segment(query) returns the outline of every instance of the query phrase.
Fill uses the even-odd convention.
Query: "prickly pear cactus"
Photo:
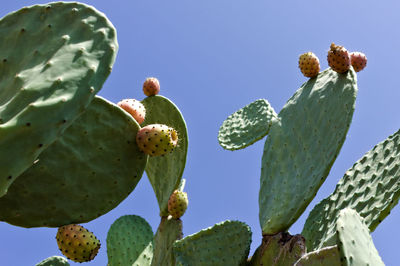
[[[70,266],[70,265],[67,259],[63,257],[59,256],[52,256],[42,261],[35,265],[36,266]]]
[[[97,91],[99,91],[110,72],[115,59],[118,47],[115,30],[113,26],[104,15],[92,7],[79,3],[54,2],[49,4],[27,7],[7,15],[0,20],[0,33],[2,37],[0,42],[0,157],[2,162],[0,166],[0,197],[6,194],[9,186],[28,168],[32,165],[39,155],[58,138],[63,131],[85,110]]]
[[[295,266],[327,266],[325,265],[334,266],[341,266],[340,254],[338,249],[336,245],[335,246],[331,246],[320,249],[306,254],[297,261],[294,265]]]

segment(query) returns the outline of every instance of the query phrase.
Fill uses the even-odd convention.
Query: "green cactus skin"
[[[340,211],[336,224],[338,248],[341,256],[342,265],[347,266],[357,266],[362,265],[385,266],[379,255],[374,245],[367,226],[362,218],[354,209],[347,208]]]
[[[70,266],[70,265],[67,259],[63,257],[59,256],[52,256],[42,261],[35,265],[36,266]]]
[[[251,238],[252,234],[250,228],[244,223],[237,221],[225,221],[186,237],[175,242],[173,248],[176,260],[178,265],[189,266],[213,266],[240,265],[246,262],[250,250]]]
[[[273,122],[277,120],[277,115],[267,100],[263,99],[260,99],[253,102],[232,114],[224,121],[219,130],[218,139],[219,143],[224,149],[231,150],[235,150],[242,149],[252,144],[261,139],[268,134],[270,128]]]
[[[378,144],[368,152],[349,169],[338,183],[333,193],[316,205],[310,213],[305,223],[302,233],[307,240],[307,247],[309,251],[319,249],[325,246],[334,245],[336,240],[334,228],[339,211],[344,208],[350,208],[356,210],[364,219],[371,232],[373,232],[380,223],[398,203],[400,195],[400,130]]]
[[[41,154],[38,161],[14,182],[6,196],[0,198],[0,220],[23,227],[57,227],[67,224],[88,222],[113,209],[132,192],[142,175],[148,158],[138,148],[135,141],[139,126],[131,116],[116,105],[96,96],[85,113],[78,118],[73,125],[68,128],[60,139],[54,143]]]
[[[264,235],[263,240],[261,246],[257,249],[255,253],[252,257],[249,266],[257,266],[261,265],[276,266],[283,266],[292,265],[306,253],[305,239],[301,235],[297,235],[291,236],[289,233],[283,232],[275,235]]]
[[[139,266],[150,266],[153,255],[153,233],[150,225],[142,217],[135,215],[126,215],[117,219],[111,226],[107,235],[107,244],[108,266],[126,265]]]
[[[150,266],[175,266],[175,259],[172,248],[175,241],[182,239],[183,235],[182,230],[182,221],[174,219],[170,216],[168,217],[162,217],[160,224],[154,238],[154,253],[152,262]]]
[[[352,120],[357,90],[356,74],[352,69],[346,74],[340,74],[328,69],[319,74],[316,79],[311,79],[303,85],[288,101],[279,114],[279,123],[273,123],[264,147],[264,153],[262,158],[261,179],[261,186],[259,196],[259,204],[260,210],[259,215],[261,228],[264,234],[273,234],[286,231],[300,216],[311,201],[326,178],[341,148]]]
[[[44,5],[38,5],[27,7],[7,15],[0,20],[0,33],[2,37],[0,43],[0,156],[1,160],[0,171],[0,197],[6,194],[8,188],[15,179],[34,163],[39,154],[58,138],[63,131],[82,113],[99,90],[110,73],[115,59],[118,47],[115,29],[105,16],[92,7],[78,3],[57,2]]]
[[[325,265],[334,266],[341,266],[340,254],[338,249],[336,245],[335,246],[331,246],[320,249],[306,254],[297,261],[294,265],[295,266],[327,266]]]
[[[155,96],[147,97],[142,102],[146,109],[146,118],[143,124],[143,127],[150,124],[164,124],[175,129],[178,133],[178,145],[171,154],[157,157],[149,157],[149,159],[145,170],[155,193],[160,209],[160,216],[168,216],[168,200],[173,191],[178,187],[182,177],[186,162],[188,143],[188,135],[185,121],[179,109],[168,99],[162,96],[157,95]]]

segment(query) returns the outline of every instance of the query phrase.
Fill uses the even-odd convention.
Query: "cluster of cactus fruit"
[[[377,265],[383,265],[369,235],[389,213],[399,200],[400,130],[370,150],[346,172],[331,195],[316,205],[309,215],[301,234],[292,236],[287,231],[305,210],[326,178],[345,140],[353,115],[357,90],[356,73],[366,67],[366,56],[358,52],[350,54],[343,47],[332,44],[328,56],[329,68],[321,72],[318,58],[310,52],[300,56],[299,65],[304,76],[312,78],[300,87],[278,114],[265,99],[259,99],[232,114],[222,123],[218,135],[219,145],[228,150],[242,149],[267,136],[262,157],[259,198],[259,218],[262,231],[262,242],[253,255],[249,257],[252,234],[249,226],[239,221],[225,221],[183,238],[181,217],[188,206],[188,195],[183,192],[185,181],[182,177],[186,162],[188,136],[185,122],[179,109],[168,99],[159,95],[160,85],[157,79],[151,77],[144,82],[143,91],[147,97],[142,100],[127,99],[115,104],[95,95],[110,73],[118,48],[115,29],[105,16],[92,7],[79,3],[56,2],[23,8],[0,19],[2,35],[24,50],[14,50],[7,45],[7,41],[0,43],[0,88],[0,145],[3,159],[19,157],[0,164],[0,220],[20,227],[59,227],[56,239],[60,250],[69,259],[80,262],[93,260],[101,246],[94,234],[77,224],[91,221],[113,209],[132,192],[145,171],[154,190],[160,209],[161,222],[155,235],[145,219],[135,215],[124,215],[111,224],[107,237],[108,265]],[[69,265],[65,258],[53,255],[36,265]],[[22,46],[28,41],[32,43],[30,47]],[[18,61],[21,52],[26,59]],[[39,201],[47,198],[45,206]],[[77,156],[66,159],[72,153]]]

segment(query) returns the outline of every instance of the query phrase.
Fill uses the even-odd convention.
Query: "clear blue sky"
[[[297,68],[298,55],[311,50],[320,58],[322,70],[327,67],[326,56],[331,41],[342,45],[352,51],[363,51],[368,57],[368,67],[358,75],[359,89],[353,121],[342,149],[326,181],[310,206],[314,205],[332,192],[337,182],[351,165],[375,145],[400,128],[398,66],[400,59],[399,15],[400,5],[398,1],[308,1],[230,1],[226,0],[176,1],[83,1],[93,5],[108,16],[117,29],[120,48],[113,71],[99,94],[114,102],[127,98],[144,99],[140,86],[146,77],[153,76],[160,78],[161,94],[173,100],[182,112],[188,125],[189,139],[189,150],[184,176],[187,180],[186,187],[190,201],[188,210],[182,219],[185,236],[224,220],[230,219],[244,221],[253,229],[252,254],[261,241],[261,233],[258,217],[258,197],[260,168],[264,139],[244,150],[233,152],[223,150],[218,144],[217,137],[218,129],[225,118],[238,109],[259,98],[266,98],[278,112],[287,100],[306,79]],[[51,255],[60,255],[55,238],[57,228],[26,229],[0,223],[0,243],[1,265],[8,266],[32,265]],[[155,232],[159,223],[158,208],[154,194],[145,175],[130,196],[114,210],[84,226],[95,233],[103,244],[96,259],[85,265],[107,265],[106,234],[113,221],[124,214],[135,214],[147,219]],[[398,265],[400,257],[396,240],[400,235],[400,207],[395,207],[391,214],[383,221],[372,235],[376,246],[386,265]],[[48,1],[2,0],[0,12],[1,16],[25,6]],[[310,209],[310,207],[290,230],[292,234],[300,232]]]

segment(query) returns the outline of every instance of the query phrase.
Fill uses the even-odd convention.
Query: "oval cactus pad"
[[[339,251],[336,245],[335,246],[331,246],[320,249],[306,254],[297,261],[294,265],[295,266],[324,266],[328,265],[333,266],[341,266],[340,255]]]
[[[132,192],[142,176],[147,160],[147,156],[140,152],[136,144],[135,139],[139,126],[135,120],[127,113],[117,106],[97,96],[85,112],[65,131],[63,135],[40,155],[38,161],[18,178],[10,188],[8,193],[0,199],[0,220],[23,227],[57,227],[67,224],[88,222],[106,213],[114,208]]]
[[[63,257],[59,256],[52,256],[42,261],[35,265],[36,266],[70,266],[70,265],[67,259]]]
[[[253,102],[232,114],[224,121],[219,130],[218,139],[220,144],[224,149],[231,150],[235,150],[242,149],[263,138],[269,131],[271,124],[277,119],[277,115],[267,100],[263,99],[260,99]]]
[[[213,226],[195,233],[175,242],[173,249],[177,263],[177,265],[188,266],[204,266],[241,265],[246,261],[250,250],[251,238],[252,233],[249,227],[244,223],[237,221],[224,221]]]
[[[307,249],[314,250],[329,245],[333,245],[336,240],[336,235],[335,226],[337,218],[341,209],[346,208],[351,208],[358,212],[364,220],[372,233],[377,227],[397,204],[400,197],[400,130],[377,145],[369,151],[350,168],[346,172],[342,178],[338,183],[333,193],[316,205],[310,213],[305,223],[302,233],[307,239]]]
[[[188,135],[185,121],[178,107],[168,99],[162,96],[157,95],[145,98],[142,102],[146,109],[146,117],[143,126],[151,124],[163,124],[173,128],[178,132],[178,143],[176,148],[170,153],[163,156],[159,156],[149,157],[148,163],[145,170],[154,190],[160,209],[160,216],[168,216],[168,200],[173,191],[178,187],[182,177],[186,162],[188,143]]]
[[[110,72],[115,59],[118,47],[115,29],[103,14],[91,7],[78,3],[57,2],[44,5],[36,5],[11,13],[0,20],[0,89],[0,157],[2,162],[0,166],[0,197],[7,193],[7,189],[17,177],[33,164],[38,155],[57,139],[60,135],[87,106],[93,98],[96,92],[100,90]]]
[[[343,144],[352,119],[357,91],[356,73],[352,70],[345,74],[339,74],[329,69],[320,73],[317,77],[306,82],[301,87],[287,102],[279,114],[279,122],[272,124],[268,137],[265,143],[261,171],[261,184],[259,196],[259,216],[263,234],[273,234],[286,231],[298,218],[304,211],[315,195],[327,176]]]

